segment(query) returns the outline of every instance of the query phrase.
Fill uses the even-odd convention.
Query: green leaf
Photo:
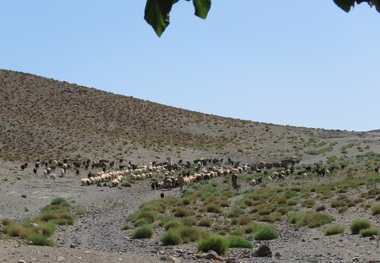
[[[371,7],[374,6],[375,6],[377,11],[380,12],[380,1],[378,0],[334,0],[335,4],[345,11],[348,12],[351,10],[351,7],[354,7],[356,2],[356,4],[360,4],[364,2],[368,3]]]
[[[158,36],[160,37],[170,22],[169,17],[170,12],[175,0],[147,0],[145,8],[145,14],[144,18],[148,24],[152,26]]]
[[[377,11],[380,13],[380,1],[378,0],[372,0],[372,5],[374,5]]]
[[[355,0],[334,0],[335,4],[340,7],[340,8],[346,12],[349,12],[352,6],[353,7],[355,3]]]
[[[206,18],[211,6],[211,0],[193,0],[193,4],[195,9],[195,15],[203,19],[207,19]]]

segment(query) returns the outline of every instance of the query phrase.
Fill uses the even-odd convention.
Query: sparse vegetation
[[[178,230],[174,228],[170,228],[169,230],[164,233],[163,234],[161,238],[162,243],[165,245],[177,245],[182,243],[183,241],[181,235]]]
[[[229,247],[232,248],[252,248],[253,246],[251,242],[247,240],[240,236],[231,236],[227,238],[227,239],[229,243]]]
[[[144,225],[135,229],[133,233],[132,232],[132,237],[136,239],[144,239],[151,238],[153,235],[153,230],[150,225]]]
[[[326,236],[339,234],[344,232],[344,226],[342,225],[330,225],[332,226],[328,226],[325,230],[325,234]]]
[[[361,219],[356,220],[352,221],[350,228],[352,234],[359,234],[361,230],[368,229],[371,227],[371,223],[367,220]]]
[[[63,198],[56,198],[51,201],[51,203],[43,208],[40,214],[39,214],[33,219],[28,219],[22,222],[18,222],[8,219],[3,219],[2,223],[4,226],[3,230],[5,234],[14,237],[18,237],[24,239],[31,244],[35,245],[46,246],[54,246],[54,242],[48,239],[54,233],[56,229],[55,225],[62,225],[73,224],[75,215],[71,213],[71,208],[69,203]]]
[[[359,232],[362,237],[374,236],[379,235],[379,229],[375,228],[364,228],[366,229],[361,229],[360,232]]]
[[[212,250],[219,254],[219,255],[223,255],[227,254],[229,247],[229,241],[223,237],[219,235],[216,235],[212,234],[214,235],[209,235],[203,238],[198,241],[197,246],[199,251],[208,252],[206,251]]]
[[[276,239],[280,236],[273,225],[269,225],[265,224],[260,226],[259,227],[254,233],[253,238],[256,240],[269,240]]]
[[[300,226],[307,226],[311,228],[318,227],[324,225],[333,221],[334,219],[333,217],[327,214],[323,213],[316,213],[312,212],[308,213],[293,213],[293,212],[288,214],[287,219],[288,223],[296,224]]]
[[[372,214],[373,215],[375,216],[380,215],[380,204],[375,204],[377,205],[372,206],[371,210]]]

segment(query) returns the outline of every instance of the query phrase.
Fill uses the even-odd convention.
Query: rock
[[[239,263],[239,260],[234,258],[228,258],[226,261],[226,263]]]
[[[172,256],[162,256],[160,259],[160,260],[168,262],[180,263],[180,260],[179,259]]]
[[[223,262],[225,261],[223,257],[219,256],[215,251],[211,250],[206,253],[198,254],[197,253],[197,258],[199,258],[211,260],[215,260]]]
[[[272,253],[270,249],[267,245],[263,244],[261,245],[260,245],[258,249],[255,251],[253,255],[256,257],[272,257]]]
[[[27,262],[23,260],[19,260],[16,262],[21,263],[25,263]]]

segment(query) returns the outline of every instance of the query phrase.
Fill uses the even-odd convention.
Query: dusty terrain
[[[0,239],[0,256],[1,262],[79,262],[163,262],[175,259],[181,262],[211,262],[212,260],[196,258],[198,253],[194,244],[162,247],[158,234],[148,240],[132,240],[126,231],[121,230],[127,216],[137,210],[142,202],[159,198],[160,191],[151,191],[150,181],[138,181],[130,187],[84,187],[80,185],[80,178],[86,177],[89,170],[81,169],[78,176],[72,168],[65,176],[53,180],[43,177],[40,169],[36,176],[32,171],[35,160],[64,159],[101,159],[129,161],[141,165],[154,161],[162,162],[170,159],[176,162],[180,159],[191,161],[198,158],[230,158],[246,163],[277,161],[294,155],[301,160],[300,165],[307,165],[320,162],[325,164],[330,157],[341,158],[358,176],[373,173],[373,168],[380,164],[377,160],[356,158],[367,153],[380,154],[380,131],[361,132],[315,129],[276,125],[226,118],[178,109],[141,100],[117,95],[23,73],[1,70],[0,75],[0,201],[0,219],[7,218],[18,220],[33,217],[55,197],[64,197],[78,209],[82,209],[86,212],[77,218],[73,226],[59,227],[53,238],[56,244],[54,248],[26,245],[21,240],[4,238]],[[380,243],[378,237],[366,238],[350,234],[348,230],[339,235],[325,236],[321,228],[313,229],[289,225],[285,219],[277,223],[281,238],[271,241],[254,243],[254,249],[232,249],[223,259],[238,262],[380,262]],[[327,205],[327,211],[335,217],[335,223],[349,227],[352,220],[364,218],[370,220],[374,227],[380,228],[380,219],[361,207],[350,208],[348,212],[341,214]],[[267,244],[274,255],[270,258],[255,258],[252,254],[261,243]],[[367,190],[363,187],[349,190],[348,195],[354,198]],[[180,196],[179,188],[168,191],[164,195]],[[21,170],[20,165],[28,162],[28,168]],[[342,173],[337,176],[344,177],[347,173]],[[243,190],[250,186],[243,184]]]

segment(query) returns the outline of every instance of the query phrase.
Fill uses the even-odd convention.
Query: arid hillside
[[[323,160],[330,156],[343,151],[348,157],[371,150],[369,144],[378,143],[379,132],[354,132],[283,126],[221,117],[167,106],[127,96],[123,96],[30,74],[5,70],[0,70],[0,150],[0,157],[6,160],[32,161],[38,158],[102,158],[124,158],[144,162],[154,159],[176,158],[229,157],[248,162],[271,161],[296,156],[301,159],[312,162]]]
[[[236,262],[240,263],[255,262],[378,262],[380,219],[380,131],[359,132],[286,126],[227,118],[167,106],[127,96],[123,96],[34,75],[0,69],[0,204],[0,258],[10,262],[98,262],[106,259],[110,262]],[[218,260],[208,259],[201,252],[198,241],[206,240],[209,233],[216,233],[228,242],[229,253],[221,251]],[[365,220],[366,228],[359,234],[353,231],[358,219]],[[57,207],[56,201],[64,201],[66,212],[49,210]],[[264,256],[258,255],[257,251],[264,244],[271,251]],[[61,222],[57,215],[73,220]],[[53,246],[44,249],[34,245]],[[148,230],[148,235],[138,236]]]

